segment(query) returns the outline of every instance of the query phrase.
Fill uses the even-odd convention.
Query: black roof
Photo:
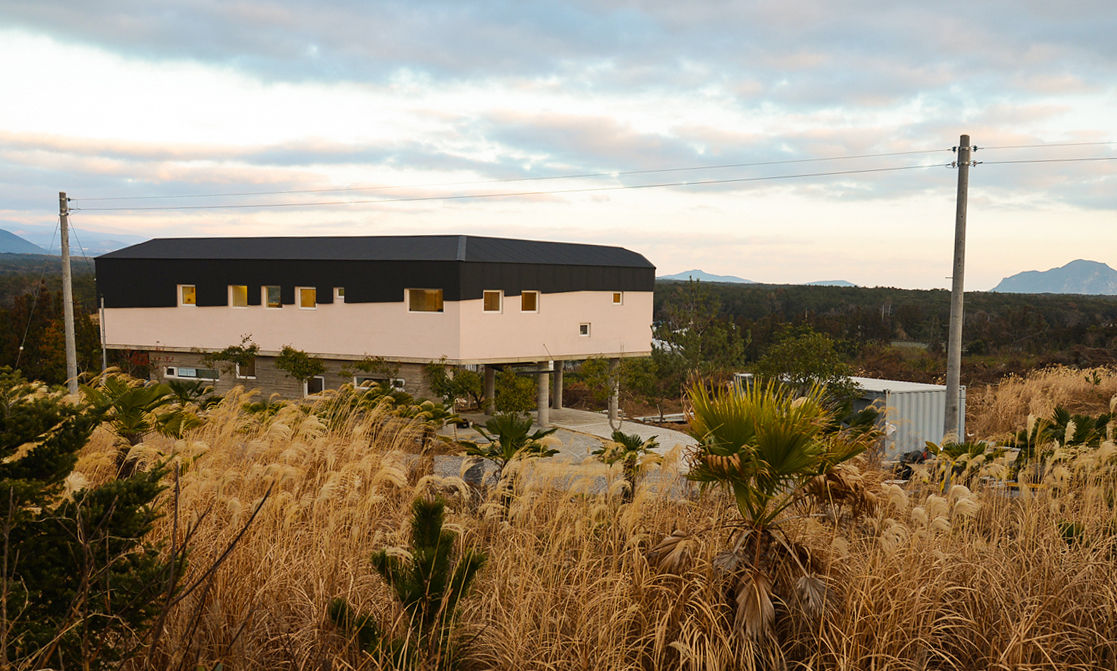
[[[99,259],[301,260],[376,261],[455,261],[655,268],[642,255],[621,247],[459,235],[430,235],[422,236],[261,237],[195,238],[158,238],[102,255]]]

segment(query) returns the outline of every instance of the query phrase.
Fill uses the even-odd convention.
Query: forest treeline
[[[63,333],[61,262],[58,256],[18,254],[0,254],[0,367],[7,366],[20,369],[26,377],[56,384],[65,382],[65,353]],[[79,371],[99,371],[101,363],[100,340],[96,324],[91,317],[97,312],[96,293],[92,259],[74,256],[71,265],[75,311],[75,336]]]
[[[731,327],[742,340],[741,363],[746,366],[761,359],[771,346],[786,337],[789,328],[807,328],[831,337],[839,351],[857,368],[868,374],[928,381],[942,375],[949,317],[949,292],[945,290],[744,284],[698,283],[658,280],[655,287],[655,321],[661,325],[681,313],[708,311]],[[1117,296],[1009,294],[970,291],[966,294],[963,338],[965,376],[971,384],[1057,362],[1080,367],[1117,363]]]

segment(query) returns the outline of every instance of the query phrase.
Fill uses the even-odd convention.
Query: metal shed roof
[[[423,236],[257,237],[199,238],[158,238],[103,255],[102,259],[278,260],[412,261],[451,261],[654,268],[642,255],[622,247],[459,235],[430,235]]]
[[[850,378],[862,391],[875,392],[904,393],[937,391],[945,392],[946,386],[905,381],[857,377]]]

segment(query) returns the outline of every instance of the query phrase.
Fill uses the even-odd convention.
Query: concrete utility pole
[[[966,217],[968,192],[968,176],[971,159],[970,137],[964,133],[960,138],[955,164],[958,170],[954,253],[950,318],[948,337],[945,416],[944,421],[944,436],[954,435],[958,442],[964,441],[965,437],[958,435],[960,404],[960,380],[963,314],[965,244]]]
[[[59,192],[59,204],[62,274],[62,290],[67,386],[71,394],[76,394],[78,389],[75,334],[68,228],[68,200],[65,192]]]

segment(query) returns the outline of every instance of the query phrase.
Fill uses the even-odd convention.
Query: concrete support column
[[[495,414],[495,378],[496,370],[492,365],[484,364],[483,412],[490,415]]]
[[[609,363],[610,371],[610,376],[612,380],[612,387],[609,398],[608,405],[608,416],[611,426],[619,420],[619,389],[618,370],[620,359],[611,359]]]
[[[559,410],[563,408],[563,361],[557,361],[554,365],[554,369],[552,375],[551,404],[551,409]]]
[[[550,426],[550,421],[549,408],[550,410],[549,395],[550,384],[549,375],[549,369],[553,367],[553,362],[540,362],[540,372],[536,373],[537,377],[537,424],[543,427]]]

